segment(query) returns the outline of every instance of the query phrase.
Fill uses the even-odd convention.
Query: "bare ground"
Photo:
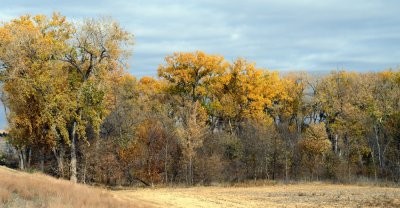
[[[140,189],[117,191],[113,192],[117,198],[129,201],[129,200],[140,201],[148,206],[161,207],[227,207],[231,208],[242,207],[338,207],[400,207],[400,188],[395,188],[368,186],[342,185],[321,184],[303,184],[299,185],[278,185],[259,187],[209,187],[175,188]]]

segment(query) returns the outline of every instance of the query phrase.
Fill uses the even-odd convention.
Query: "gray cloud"
[[[0,18],[6,20],[27,13],[42,13],[49,14],[55,11],[60,11],[69,18],[76,19],[104,15],[113,17],[119,21],[123,27],[135,34],[136,44],[133,49],[134,55],[130,61],[130,72],[138,76],[155,75],[157,66],[162,63],[165,56],[175,51],[189,51],[200,50],[225,56],[229,61],[239,57],[244,57],[257,62],[259,67],[282,70],[329,70],[338,68],[345,68],[353,70],[376,70],[399,66],[399,53],[395,46],[400,44],[400,19],[397,14],[400,3],[394,0],[379,1],[375,0],[355,0],[350,2],[343,0],[282,0],[278,1],[264,0],[241,1],[223,0],[216,1],[212,0],[186,1],[182,0],[168,1],[125,1],[121,0],[105,1],[55,1],[47,0],[40,3],[36,1],[6,0],[0,10]]]

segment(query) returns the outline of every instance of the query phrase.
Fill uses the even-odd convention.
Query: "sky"
[[[158,65],[163,63],[164,57],[175,52],[188,52],[200,50],[210,54],[223,55],[229,62],[241,57],[256,63],[258,67],[272,70],[289,71],[328,71],[342,69],[357,71],[376,71],[391,68],[400,68],[400,16],[398,12],[400,1],[396,0],[258,0],[158,0],[53,0],[0,0],[0,21],[5,22],[25,14],[51,14],[58,11],[72,21],[80,21],[86,18],[110,16],[119,22],[124,29],[134,34],[136,44],[132,47],[133,55],[129,60],[130,66],[128,71],[136,76],[156,76]],[[0,117],[0,128],[5,127],[4,112]]]

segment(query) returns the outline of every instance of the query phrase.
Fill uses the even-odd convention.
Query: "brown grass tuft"
[[[8,202],[11,198],[11,193],[6,190],[0,188],[0,204],[4,204]]]

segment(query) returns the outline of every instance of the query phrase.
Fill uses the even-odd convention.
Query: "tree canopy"
[[[398,70],[363,73],[334,71],[324,76],[313,76],[304,72],[281,74],[276,71],[258,68],[256,64],[241,57],[229,62],[222,56],[199,51],[191,52],[177,52],[166,57],[158,68],[158,77],[142,77],[138,79],[125,71],[128,67],[127,60],[130,56],[133,36],[110,18],[89,19],[76,23],[70,22],[60,14],[56,13],[49,17],[43,15],[23,16],[0,25],[0,74],[2,101],[5,106],[9,130],[8,141],[18,152],[19,168],[37,168],[44,172],[84,183],[104,183],[110,185],[130,185],[138,182],[145,185],[181,183],[189,185],[264,179],[353,181],[359,177],[400,182],[400,74]]]

